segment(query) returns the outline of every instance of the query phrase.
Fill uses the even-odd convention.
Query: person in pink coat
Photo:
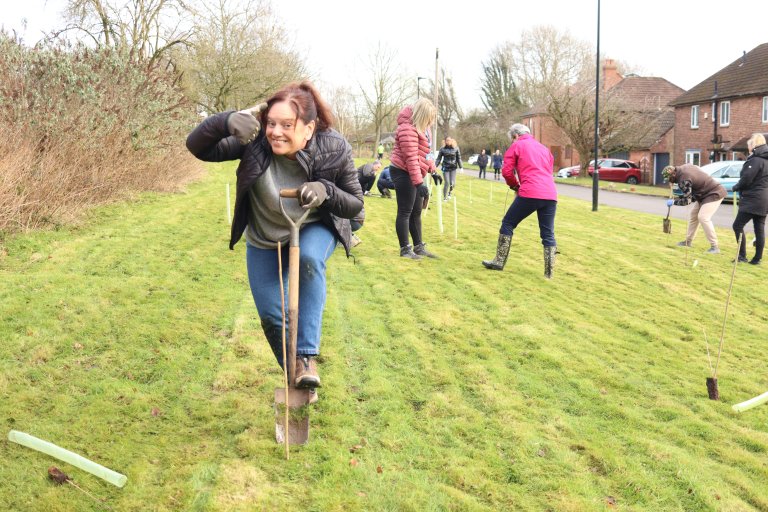
[[[432,174],[436,181],[441,180],[435,173],[434,161],[426,159],[430,149],[428,137],[428,128],[436,120],[436,108],[427,98],[421,98],[412,106],[405,106],[397,116],[397,126],[394,145],[390,155],[390,175],[395,187],[397,204],[396,231],[400,247],[400,256],[412,259],[427,257],[436,258],[437,256],[427,250],[422,238],[421,221],[422,206],[429,199],[429,188],[425,181],[427,174]],[[413,242],[413,247],[409,242],[409,232]]]
[[[553,177],[553,156],[549,149],[533,138],[528,127],[522,124],[516,123],[511,126],[509,133],[512,144],[506,152],[502,169],[502,176],[510,188],[516,191],[516,197],[503,218],[498,239],[496,257],[492,260],[485,260],[481,263],[487,268],[494,270],[503,270],[507,260],[514,230],[520,222],[533,213],[537,213],[544,258],[544,275],[549,280],[552,276],[556,251],[556,242],[554,234],[554,225],[557,203],[557,192]]]

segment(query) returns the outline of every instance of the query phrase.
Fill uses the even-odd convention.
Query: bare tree
[[[186,43],[191,35],[190,15],[185,0],[133,0],[129,1],[111,0],[68,0],[65,12],[67,23],[64,29],[54,32],[54,36],[69,32],[84,33],[97,47],[108,47],[116,49],[130,57],[131,61],[140,63],[156,61],[168,52],[174,46]]]
[[[614,152],[634,148],[654,127],[660,113],[653,104],[641,106],[631,104],[621,93],[614,90],[600,90],[600,106],[598,123],[599,139],[599,151],[601,155],[606,155]],[[550,93],[547,113],[557,125],[569,138],[574,148],[582,156],[581,161],[582,175],[585,175],[589,161],[594,158],[595,84],[594,80],[581,82]]]
[[[358,155],[361,153],[361,145],[365,137],[366,130],[370,127],[370,122],[367,115],[365,106],[360,96],[355,94],[348,87],[337,87],[332,90],[328,96],[329,104],[331,105],[336,122],[336,129],[352,144],[354,144]]]
[[[197,11],[195,32],[188,48],[178,53],[177,58],[186,74],[184,84],[189,94],[204,111],[211,112],[243,108],[262,100],[284,83],[296,80],[306,76],[305,65],[300,56],[291,49],[285,37],[286,32],[277,19],[268,0],[209,0]]]
[[[438,133],[445,135],[450,134],[452,122],[457,124],[462,118],[462,112],[457,100],[452,78],[446,72],[444,68],[440,68],[439,75],[440,79],[437,110],[437,115]],[[426,92],[426,96],[430,98],[434,98],[434,84],[431,79],[429,83],[429,88]]]
[[[592,63],[593,53],[591,45],[574,37],[567,31],[561,31],[551,26],[537,26],[521,34],[518,42],[510,45],[509,50],[511,68],[519,89],[521,101],[529,106],[533,106],[543,101],[548,101],[550,96],[565,86],[574,84],[588,78]]]
[[[370,80],[366,85],[359,84],[363,99],[375,131],[374,155],[375,157],[375,147],[379,144],[384,125],[388,118],[390,121],[413,93],[413,87],[401,74],[402,65],[396,60],[396,53],[391,49],[379,43],[376,49],[369,57],[369,69],[371,73]]]
[[[493,50],[488,60],[482,62],[483,76],[481,82],[482,102],[485,107],[493,116],[506,122],[521,112],[523,106],[512,68],[512,44],[506,43]]]

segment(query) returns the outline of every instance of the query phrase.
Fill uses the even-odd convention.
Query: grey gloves
[[[325,185],[321,182],[304,182],[298,189],[298,202],[304,209],[315,208],[321,205],[327,198],[327,191]]]
[[[426,184],[422,182],[421,184],[417,186],[417,192],[421,198],[429,198],[429,188]]]
[[[227,127],[231,135],[235,136],[242,145],[252,142],[256,137],[261,127],[256,115],[268,106],[265,102],[249,109],[233,112],[227,119]]]

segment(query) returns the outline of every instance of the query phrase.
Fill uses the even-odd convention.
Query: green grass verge
[[[290,462],[274,440],[273,391],[282,379],[262,335],[246,283],[243,243],[229,252],[224,190],[227,180],[234,184],[233,165],[221,165],[182,195],[144,195],[138,202],[99,208],[82,227],[6,238],[0,254],[0,354],[0,419],[6,430],[20,430],[61,445],[129,476],[121,490],[59,462],[9,442],[0,443],[0,510],[87,511],[104,509],[71,486],[56,486],[46,479],[47,466],[56,465],[116,511],[252,511],[256,510],[367,511],[631,510],[635,511],[768,510],[767,406],[737,416],[729,406],[768,390],[763,354],[766,322],[765,269],[744,265],[737,268],[719,372],[721,403],[707,400],[705,379],[709,374],[703,330],[716,354],[735,244],[729,231],[720,231],[723,255],[707,256],[702,235],[688,254],[675,246],[686,226],[674,219],[672,237],[661,233],[662,204],[657,217],[606,207],[592,213],[588,203],[565,198],[559,202],[556,228],[560,252],[553,281],[545,281],[535,216],[525,220],[516,231],[505,272],[483,270],[479,260],[492,257],[505,202],[513,199],[503,184],[457,177],[458,240],[454,238],[453,203],[443,203],[444,233],[439,232],[437,202],[425,217],[425,240],[441,260],[401,260],[394,232],[395,200],[367,198],[368,218],[352,261],[338,251],[329,262],[319,404],[311,411],[311,444],[293,449]]]
[[[639,185],[632,185],[625,183],[599,180],[599,189],[615,191],[620,192],[669,197],[670,191],[668,186]],[[593,187],[593,179],[590,177],[576,177],[574,178],[555,178],[555,182],[591,188]]]

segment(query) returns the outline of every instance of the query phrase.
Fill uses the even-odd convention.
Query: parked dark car
[[[641,171],[637,163],[627,160],[615,159],[609,158],[599,160],[599,179],[607,181],[623,182],[633,185],[639,183],[641,178]],[[593,176],[594,166],[590,165],[588,169],[589,176]]]

